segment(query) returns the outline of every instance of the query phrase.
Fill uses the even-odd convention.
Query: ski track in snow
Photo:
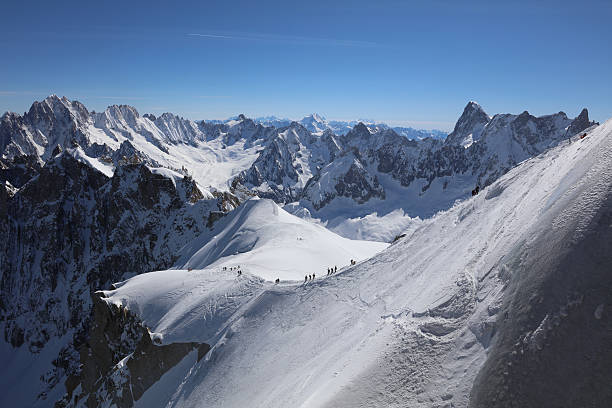
[[[164,342],[205,341],[212,345],[211,351],[198,363],[180,364],[171,374],[181,382],[165,381],[166,392],[160,392],[161,383],[153,387],[155,394],[168,396],[158,402],[169,407],[235,407],[452,406],[467,406],[471,384],[484,360],[507,274],[511,272],[510,258],[529,248],[529,241],[543,229],[562,227],[567,220],[581,220],[575,233],[579,235],[610,190],[612,120],[591,131],[587,138],[563,144],[520,164],[476,196],[417,224],[405,237],[377,255],[330,276],[318,275],[315,281],[275,285],[246,271],[240,278],[232,271],[222,271],[221,265],[248,263],[249,250],[202,269],[155,272],[134,277],[107,294],[109,302],[121,303],[137,313],[152,331],[161,334]],[[265,251],[271,251],[279,242],[269,241]],[[593,189],[584,189],[585,182]]]

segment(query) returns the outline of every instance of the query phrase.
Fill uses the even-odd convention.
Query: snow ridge
[[[172,407],[189,407],[201,405],[270,407],[301,406],[317,407],[382,406],[468,406],[478,372],[485,364],[501,357],[492,352],[502,339],[496,334],[515,322],[514,308],[525,308],[530,301],[512,303],[520,291],[530,292],[534,307],[538,301],[527,282],[540,280],[539,269],[525,266],[531,250],[549,242],[550,235],[571,233],[571,246],[580,244],[593,228],[608,228],[609,217],[597,218],[596,214],[610,210],[612,120],[587,133],[586,138],[559,145],[509,171],[477,195],[426,221],[386,250],[368,260],[312,282],[280,284],[264,283],[227,319],[220,319],[207,357],[182,369],[179,383],[165,384],[167,397],[161,404]],[[163,297],[164,288],[171,297],[190,292],[204,279],[208,288],[234,277],[231,287],[237,289],[251,276],[235,277],[234,272],[220,271],[220,265],[202,270],[156,272],[154,297]],[[129,304],[134,311],[154,300],[146,296],[147,274],[108,293],[108,302]],[[151,327],[160,327],[166,316],[185,313],[170,300],[155,314],[142,314]],[[556,307],[559,293],[538,293],[559,317],[581,307],[581,300]],[[526,362],[543,357],[544,341],[538,346],[525,345]],[[557,326],[541,321],[525,322],[553,337]],[[522,331],[508,342],[522,346],[522,340],[543,335]],[[601,321],[597,298],[588,302],[592,321]],[[165,326],[163,337],[183,342],[181,333]],[[226,312],[223,306],[212,311],[212,320]],[[187,286],[177,294],[174,290],[178,279]],[[548,256],[560,254],[562,246],[553,246]],[[186,295],[195,302],[211,302],[198,296]],[[538,388],[547,399],[553,396],[547,389]],[[479,406],[490,406],[493,400],[478,401]],[[502,369],[513,370],[505,362]],[[158,395],[165,394],[159,389],[153,390]],[[591,393],[586,398],[599,398]]]

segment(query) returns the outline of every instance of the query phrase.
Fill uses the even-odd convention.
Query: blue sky
[[[468,100],[477,100],[489,114],[527,110],[535,115],[564,111],[573,117],[584,107],[588,107],[593,118],[602,122],[612,115],[612,1],[479,2],[461,1],[284,1],[94,2],[78,1],[29,2],[4,0],[1,7],[0,42],[3,57],[0,66],[0,111],[26,111],[32,102],[53,93],[82,101],[91,110],[103,110],[107,105],[124,103],[136,106],[141,113],[173,112],[192,119],[223,118],[243,112],[249,116],[275,115],[295,119],[316,111],[331,119],[365,118],[423,128],[451,129]]]

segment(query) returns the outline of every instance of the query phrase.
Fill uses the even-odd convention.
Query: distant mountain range
[[[562,112],[537,118],[528,113],[488,115],[475,101],[467,104],[453,131],[445,138],[410,139],[390,127],[359,122],[346,132],[331,130],[332,123],[315,114],[289,124],[271,117],[254,120],[241,115],[219,123],[203,121],[195,122],[167,112],[159,116],[147,114],[141,116],[135,108],[125,105],[112,105],[102,112],[89,112],[82,103],[53,95],[40,102],[35,102],[26,114],[5,113],[0,119],[0,157],[7,172],[3,178],[17,188],[27,182],[27,175],[16,176],[19,171],[14,162],[34,162],[39,168],[62,151],[110,177],[122,165],[141,162],[150,168],[192,177],[203,195],[209,197],[216,192],[230,193],[242,200],[254,195],[272,199],[281,204],[292,204],[291,211],[327,222],[338,218],[363,217],[374,212],[385,214],[400,208],[411,216],[427,217],[452,205],[455,200],[465,197],[477,185],[486,186],[521,161],[536,155],[592,125],[585,108],[575,120]]]
[[[362,119],[350,121],[344,121],[328,120],[316,113],[314,113],[303,118],[296,122],[303,126],[312,133],[320,134],[327,130],[331,131],[337,135],[343,135],[349,132],[353,127],[359,123],[363,123],[374,132],[378,130],[387,129],[391,129],[400,135],[412,140],[421,140],[425,138],[443,139],[447,137],[448,133],[443,131],[434,129],[430,130],[415,129],[411,127],[393,127],[383,123],[377,123],[371,120]],[[275,116],[266,116],[252,119],[255,122],[267,126],[271,126],[277,128],[288,127],[293,121],[285,118],[279,118]],[[232,120],[236,120],[238,116],[223,120],[206,120],[206,122],[218,124],[225,123]]]

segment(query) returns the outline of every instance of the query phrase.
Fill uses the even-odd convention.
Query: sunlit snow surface
[[[239,268],[244,272],[256,275],[268,280],[303,280],[306,274],[325,275],[328,267],[341,267],[350,264],[351,259],[358,261],[368,258],[387,247],[386,243],[354,240],[341,237],[319,225],[308,222],[286,212],[271,200],[252,199],[245,203],[215,226],[215,234],[212,238],[207,236],[193,242],[190,247],[183,250],[188,255],[178,260],[178,265],[186,269],[201,269],[209,266],[232,268]]]
[[[182,407],[298,407],[443,406],[466,407],[473,380],[484,360],[489,342],[486,323],[496,320],[503,288],[500,276],[508,259],[543,231],[577,224],[576,235],[589,225],[590,218],[609,196],[612,183],[612,121],[608,121],[583,139],[563,144],[518,166],[477,195],[421,223],[395,244],[373,257],[330,276],[318,275],[316,281],[274,284],[247,272],[249,244],[255,252],[262,239],[260,259],[283,257],[283,243],[259,237],[246,220],[239,253],[234,259],[231,253],[216,252],[212,257],[225,256],[205,269],[173,270],[140,275],[122,284],[117,290],[107,292],[109,302],[122,303],[140,315],[147,325],[167,343],[178,341],[207,341],[213,348],[199,363],[190,356],[149,392],[158,397],[159,406]],[[221,270],[221,265],[245,264],[243,275]],[[209,249],[191,258],[194,266],[213,250]],[[295,267],[307,260],[289,255]]]

